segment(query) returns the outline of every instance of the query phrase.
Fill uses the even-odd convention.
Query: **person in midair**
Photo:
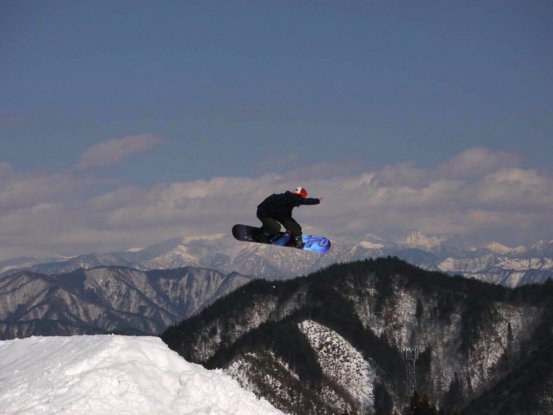
[[[292,217],[292,211],[294,207],[298,207],[302,205],[315,205],[320,203],[323,198],[307,198],[307,190],[303,187],[298,187],[293,191],[286,191],[285,193],[273,194],[260,203],[257,208],[257,217],[263,223],[256,236],[259,242],[270,242],[272,237],[280,231],[282,224],[290,235],[295,246],[299,248],[303,248],[302,233],[302,228]]]

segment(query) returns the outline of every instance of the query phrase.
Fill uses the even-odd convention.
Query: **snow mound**
[[[208,371],[201,366],[187,362],[169,348],[157,337],[103,336],[40,337],[0,341],[0,414],[52,414],[195,414],[282,414],[266,401],[257,399],[254,394],[241,388],[237,382],[220,370]]]

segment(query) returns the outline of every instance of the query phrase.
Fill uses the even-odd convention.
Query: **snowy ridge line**
[[[549,278],[553,278],[553,241],[540,241],[531,246],[512,248],[497,242],[491,242],[484,246],[470,245],[458,237],[428,236],[420,232],[413,232],[400,242],[389,241],[370,234],[358,240],[347,240],[330,237],[333,248],[322,256],[301,251],[295,252],[277,247],[258,244],[245,244],[221,234],[208,238],[177,238],[139,250],[100,254],[90,254],[69,258],[53,257],[49,260],[42,259],[24,258],[0,261],[0,275],[8,275],[25,270],[49,275],[70,272],[80,268],[87,269],[98,267],[123,266],[139,270],[168,269],[191,267],[212,269],[223,273],[238,272],[244,275],[269,278],[285,278],[314,272],[338,262],[348,262],[370,258],[394,256],[428,270],[439,270],[453,274],[458,273],[481,280],[513,287],[518,285],[544,282]]]

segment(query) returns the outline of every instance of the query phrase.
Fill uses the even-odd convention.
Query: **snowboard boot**
[[[304,243],[302,239],[302,237],[301,235],[293,238],[294,243],[297,249],[303,249],[304,245]]]

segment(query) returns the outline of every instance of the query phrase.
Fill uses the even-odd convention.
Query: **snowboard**
[[[312,252],[321,253],[327,252],[331,246],[331,242],[326,238],[322,236],[318,236],[302,234],[302,239],[304,243],[304,247],[301,250]],[[238,224],[233,226],[232,231],[233,236],[238,240],[243,241],[259,243],[265,243],[256,240],[255,236],[259,229],[260,228]],[[281,246],[285,246],[300,249],[295,246],[289,234],[285,232],[280,232],[272,238],[272,242],[266,244]]]

